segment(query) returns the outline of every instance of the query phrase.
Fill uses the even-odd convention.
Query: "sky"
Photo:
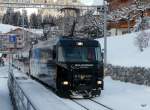
[[[86,5],[102,5],[103,4],[103,0],[81,0],[82,3]],[[32,9],[34,8],[30,9],[26,9],[28,13],[28,16],[32,14],[33,13],[38,13],[37,10],[38,9]],[[21,12],[22,9],[17,10],[19,11],[20,10]]]
[[[88,5],[101,5],[103,2],[103,0],[82,0],[80,1]]]

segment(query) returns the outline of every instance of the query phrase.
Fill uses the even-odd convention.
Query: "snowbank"
[[[124,83],[119,81],[115,81],[110,78],[111,77],[106,77],[104,83],[105,81],[105,86],[104,91],[103,91],[101,96],[94,99],[108,106],[113,108],[115,110],[150,110],[150,88],[145,86],[141,86],[129,83]]]
[[[149,59],[150,57],[150,46],[147,48],[142,52],[140,52],[138,48],[135,44],[135,39],[139,33],[130,33],[132,34],[128,34],[120,36],[108,37],[108,48],[107,52],[108,50],[107,59],[109,64],[122,66],[131,67],[137,66],[140,67],[148,67],[149,69],[150,65]],[[98,39],[102,45],[103,48],[103,41],[104,43],[103,39]],[[145,31],[150,33],[150,30],[147,31]]]

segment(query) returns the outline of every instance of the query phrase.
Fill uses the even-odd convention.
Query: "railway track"
[[[92,99],[88,99],[106,108],[109,110],[115,110],[113,108],[109,107],[108,106],[96,101]]]
[[[78,105],[82,107],[86,110],[91,110],[78,102],[79,101],[71,100],[74,102]]]
[[[76,100],[78,99],[71,99],[72,101],[80,106],[86,110],[115,110],[113,108],[109,107],[108,106],[96,101],[92,99]]]

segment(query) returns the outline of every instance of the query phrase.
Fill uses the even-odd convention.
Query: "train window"
[[[40,55],[40,62],[43,63],[47,63],[48,60],[52,60],[51,50],[49,49],[42,49]]]
[[[58,61],[65,61],[64,57],[63,56],[63,50],[60,46],[58,49]]]
[[[96,59],[98,59],[98,61],[102,61],[103,59],[101,50],[98,46],[96,49],[95,47],[96,53]]]
[[[58,55],[58,60],[62,62],[64,61],[69,62],[87,62],[100,61],[102,59],[101,56],[100,52],[100,48],[96,47],[59,47],[58,52],[59,52]]]
[[[33,58],[35,59],[39,59],[40,57],[40,49],[36,48],[38,49],[34,49],[33,52]]]

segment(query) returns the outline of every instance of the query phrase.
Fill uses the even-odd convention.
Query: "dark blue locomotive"
[[[101,91],[103,88],[103,60],[102,56],[101,47],[98,41],[89,39],[74,38],[64,37],[60,37],[56,38],[52,38],[46,41],[43,41],[33,46],[33,47],[30,53],[30,75],[55,89],[60,95],[65,96],[71,96],[76,97],[74,96],[93,97],[99,95],[100,95]]]

